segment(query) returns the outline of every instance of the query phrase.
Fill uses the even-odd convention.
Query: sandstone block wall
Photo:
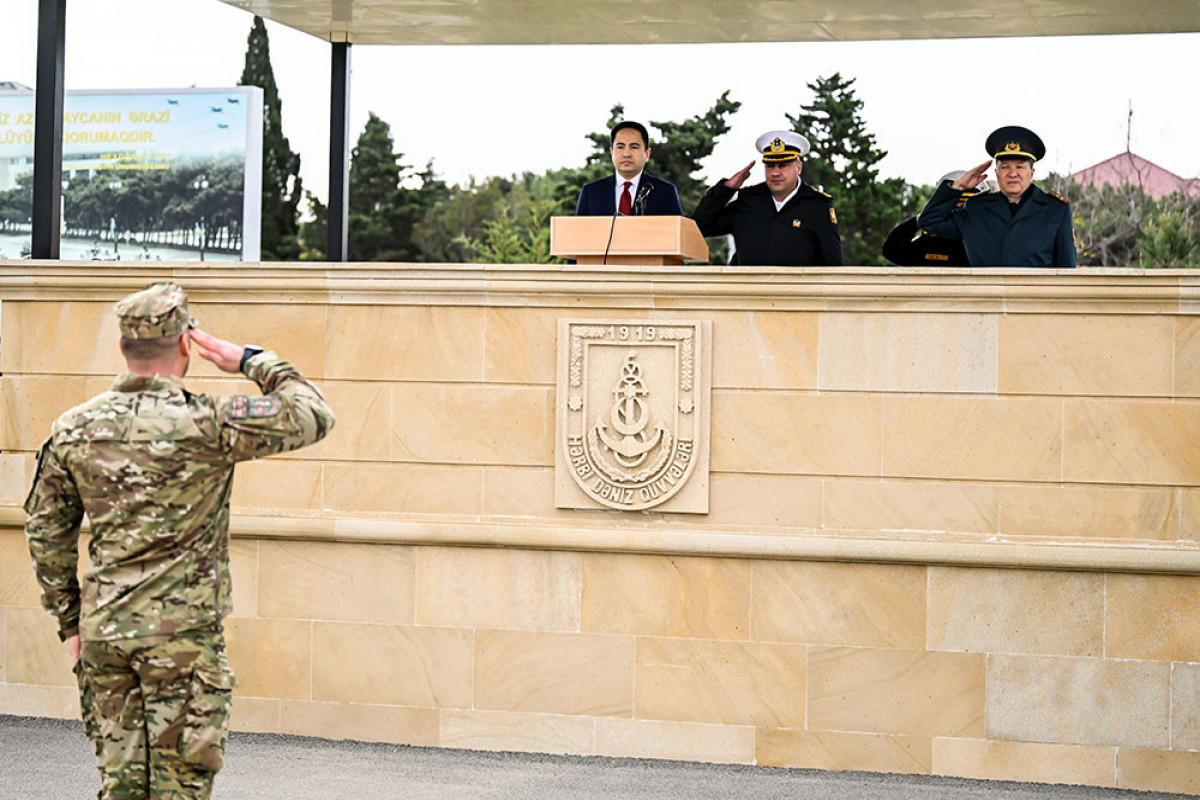
[[[271,346],[321,383],[340,418],[329,440],[309,450],[240,467],[234,495],[235,614],[227,624],[238,679],[237,728],[454,747],[636,756],[1059,782],[1200,793],[1200,326],[1195,315],[1200,281],[1184,271],[818,270],[321,265],[125,266],[4,262],[0,276],[0,713],[69,716],[77,710],[72,676],[49,617],[40,610],[20,526],[35,451],[58,413],[106,387],[120,367],[111,304],[155,277],[173,277],[189,288],[200,324],[223,337]],[[565,510],[554,507],[556,334],[559,318],[712,321],[711,471],[708,515]],[[251,391],[252,386],[195,363],[191,387],[212,392]]]

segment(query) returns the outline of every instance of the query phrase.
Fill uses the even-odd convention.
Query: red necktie
[[[632,206],[631,189],[632,183],[626,180],[623,185],[623,191],[620,199],[619,210],[620,214],[628,216],[632,214]]]

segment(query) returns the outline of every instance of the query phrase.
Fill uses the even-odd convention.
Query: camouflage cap
[[[123,299],[115,306],[121,334],[126,339],[157,339],[175,335],[196,326],[196,320],[189,315],[187,295],[178,284],[171,282],[152,283],[142,290]]]

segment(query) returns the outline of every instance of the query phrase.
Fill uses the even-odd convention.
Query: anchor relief
[[[639,510],[661,505],[679,496],[702,459],[704,476],[694,491],[673,503],[671,510],[696,513],[707,513],[707,441],[707,396],[699,396],[707,391],[708,342],[704,332],[709,323],[679,322],[656,326],[640,323],[592,323],[560,321],[559,420],[561,454],[556,468],[570,473],[574,490],[559,477],[556,481],[556,502],[560,507],[583,508],[599,506],[618,509]]]

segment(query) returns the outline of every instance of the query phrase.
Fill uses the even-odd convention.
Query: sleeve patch
[[[282,411],[282,400],[278,397],[269,395],[256,397],[250,397],[243,395],[235,395],[230,398],[230,418],[235,420],[256,419],[264,419],[274,417]]]
[[[834,207],[831,204],[829,211],[830,220],[833,225],[837,225],[838,221]]]

